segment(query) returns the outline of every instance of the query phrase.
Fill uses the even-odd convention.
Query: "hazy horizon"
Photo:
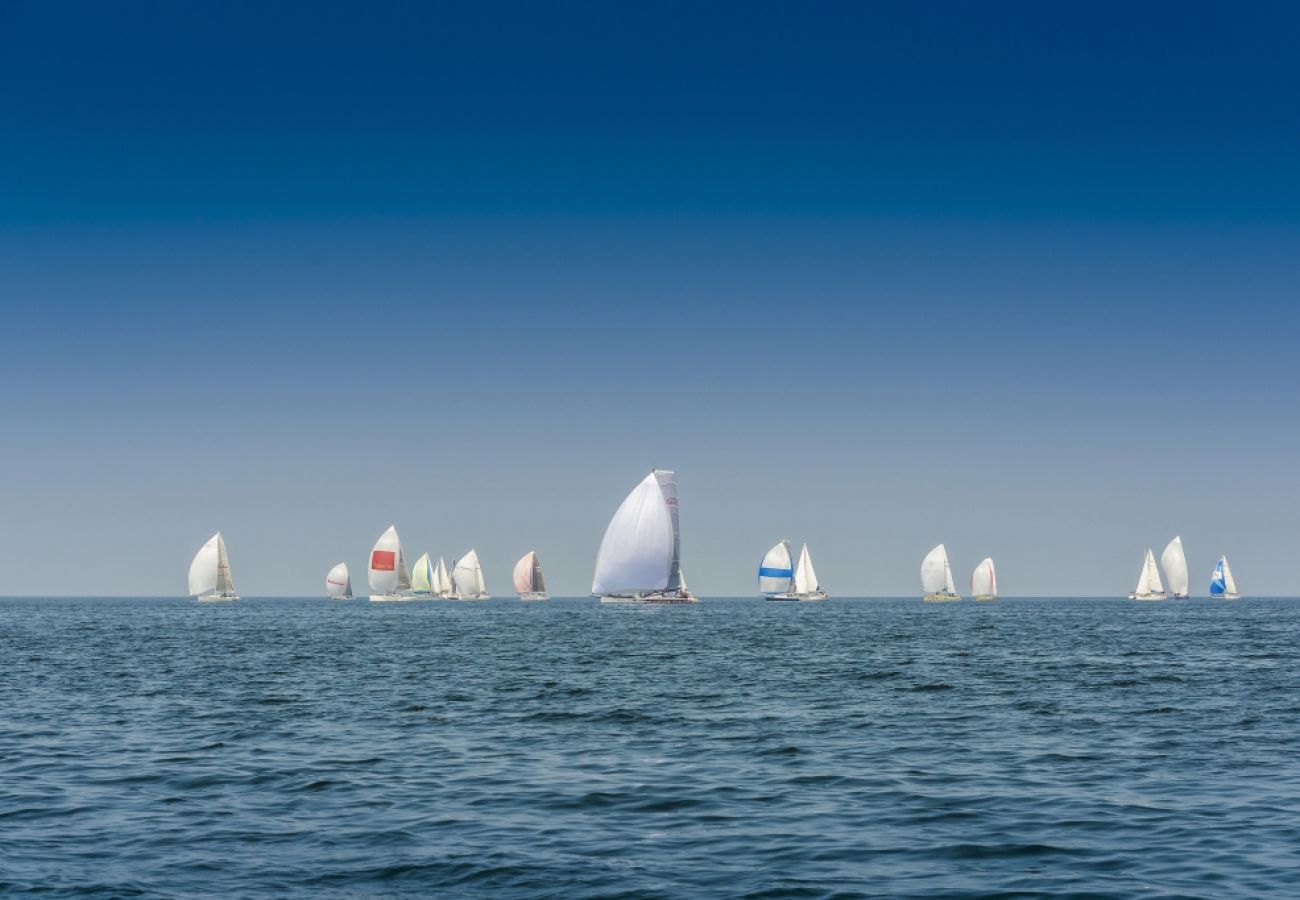
[[[992,555],[1005,596],[1123,596],[1135,585],[1144,552],[1182,535],[1194,595],[1205,594],[1214,562],[1225,553],[1247,597],[1300,592],[1289,565],[1300,529],[1296,492],[1300,236],[1295,10],[1264,3],[1211,20],[1167,6],[862,8],[828,3],[794,18],[777,6],[537,9],[509,4],[353,13],[340,6],[107,7],[73,2],[0,8],[0,327],[10,340],[0,360],[5,437],[0,469],[0,557],[9,563],[4,595],[179,596],[192,554],[217,529],[226,535],[237,589],[248,596],[316,596],[331,565],[346,560],[361,594],[369,548],[394,523],[410,558],[480,552],[490,592],[507,596],[514,560],[535,549],[555,595],[586,595],[602,533],[621,499],[653,465],[678,472],[685,577],[700,596],[751,596],[762,554],[778,539],[806,542],[831,596],[917,596],[921,557],[943,541],[963,594],[975,563]]]

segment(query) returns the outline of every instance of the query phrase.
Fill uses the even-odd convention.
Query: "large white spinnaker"
[[[789,590],[793,581],[792,561],[789,541],[783,540],[774,545],[767,553],[760,564],[758,581],[760,593],[767,595],[782,594]]]
[[[987,600],[995,599],[998,593],[995,567],[992,558],[986,558],[978,564],[971,577],[971,593],[976,599]]]
[[[669,470],[653,470],[626,497],[609,523],[598,553],[592,589],[605,602],[687,603],[697,602],[681,584],[679,514],[675,474]]]
[[[1187,599],[1189,591],[1189,580],[1187,564],[1181,538],[1177,535],[1166,547],[1162,554],[1161,561],[1169,591],[1175,599]]]
[[[452,578],[456,594],[462,599],[488,599],[482,569],[475,549],[471,549],[468,553],[455,562],[452,574]]]
[[[403,549],[395,526],[390,526],[380,537],[372,549],[368,566],[368,580],[372,600],[402,600],[411,599],[409,574]]]
[[[325,585],[327,596],[336,599],[351,599],[353,595],[350,580],[350,575],[346,562],[341,562],[331,569],[326,578]]]
[[[235,600],[239,599],[234,589],[226,547],[221,532],[216,532],[198,551],[192,561],[188,575],[188,589],[190,594],[196,596],[201,600]]]

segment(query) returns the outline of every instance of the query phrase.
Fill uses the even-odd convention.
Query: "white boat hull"
[[[201,595],[197,597],[198,602],[227,602],[238,601],[241,599],[239,595],[232,593],[214,593]]]
[[[771,601],[819,602],[827,600],[829,596],[826,592],[821,591],[806,593],[792,593],[788,592],[779,594],[769,595],[765,595],[765,599]]]
[[[977,595],[973,598],[977,601],[982,602],[994,602],[998,599],[997,595]]]
[[[369,600],[373,602],[409,602],[421,599],[413,594],[373,594],[369,596]]]
[[[519,594],[519,600],[524,601],[543,601],[551,599],[546,591],[533,591],[531,592],[524,592]]]
[[[604,595],[600,596],[600,602],[604,604],[637,605],[682,605],[699,603],[698,598],[689,593],[682,594],[678,592],[668,593],[655,593],[628,595]]]
[[[1210,599],[1223,600],[1238,600],[1242,596],[1238,593],[1223,593],[1225,594],[1211,595]]]
[[[941,592],[923,595],[924,602],[954,602],[962,600],[959,594],[951,594]]]
[[[1159,601],[1167,599],[1167,594],[1161,590],[1161,592],[1141,593],[1131,595],[1132,599],[1139,601]]]

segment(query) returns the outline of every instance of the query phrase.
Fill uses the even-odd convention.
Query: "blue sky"
[[[760,555],[775,539],[807,540],[832,594],[913,594],[924,551],[946,541],[961,584],[978,559],[992,554],[1008,594],[1121,594],[1135,581],[1143,549],[1182,534],[1198,589],[1224,551],[1247,592],[1297,594],[1288,566],[1300,529],[1295,487],[1300,201],[1299,17],[1287,6],[959,4],[839,5],[347,5],[0,3],[0,408],[7,426],[0,466],[0,539],[10,574],[4,593],[179,593],[190,554],[217,527],[226,532],[238,586],[248,594],[315,594],[330,564],[346,558],[358,583],[370,543],[393,521],[412,555],[480,549],[492,590],[506,593],[509,564],[534,547],[559,592],[585,593],[601,533],[616,504],[652,464],[679,470],[687,578],[703,594],[750,593]]]

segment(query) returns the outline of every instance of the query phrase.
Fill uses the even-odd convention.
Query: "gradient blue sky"
[[[1300,15],[1292,4],[580,4],[0,3],[0,519],[5,594],[180,594],[190,555],[218,527],[226,533],[238,586],[245,594],[318,594],[327,568],[345,558],[361,584],[368,547],[392,521],[411,555],[480,549],[491,590],[506,594],[510,564],[534,547],[558,593],[585,593],[607,517],[651,464],[679,471],[687,578],[701,594],[751,594],[758,558],[775,539],[806,540],[832,594],[916,594],[920,557],[944,540],[962,586],[977,560],[993,555],[1005,594],[1122,594],[1135,582],[1143,550],[1182,534],[1198,592],[1225,551],[1247,592],[1295,594],[1300,388]]]

